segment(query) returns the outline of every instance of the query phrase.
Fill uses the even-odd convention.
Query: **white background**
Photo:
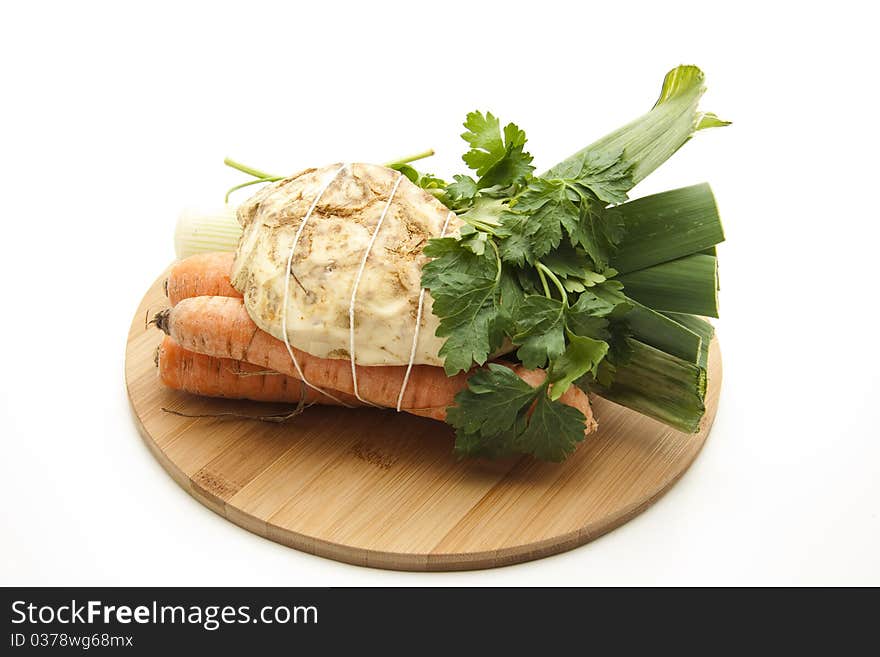
[[[545,2],[334,3],[150,3],[138,11],[129,3],[4,3],[0,16],[0,177],[3,193],[0,268],[4,289],[0,391],[0,532],[0,584],[252,585],[472,584],[880,584],[880,433],[875,412],[880,393],[877,330],[878,161],[876,20],[867,14],[868,3],[616,3]],[[706,71],[709,89],[703,107],[735,122],[731,128],[702,132],[636,190],[635,196],[709,179],[720,204],[728,238],[721,251],[724,388],[715,428],[701,456],[682,480],[648,512],[590,545],[538,562],[482,572],[443,574],[396,573],[354,567],[293,551],[239,529],[191,499],[153,460],[135,431],[122,381],[127,328],[142,293],[171,259],[173,222],[183,206],[220,204],[225,188],[244,179],[221,164],[225,154],[279,172],[341,160],[382,161],[431,146],[439,150],[429,169],[445,176],[461,168],[460,122],[469,109],[485,108],[526,128],[539,170],[650,108],[666,70],[680,63],[696,63]]]

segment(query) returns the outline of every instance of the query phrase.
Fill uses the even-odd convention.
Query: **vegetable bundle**
[[[653,110],[536,176],[524,131],[511,122],[505,126],[491,113],[473,112],[466,117],[464,139],[470,148],[462,158],[472,173],[455,175],[451,182],[414,169],[411,157],[388,165],[337,165],[284,178],[232,163],[266,186],[236,213],[243,232],[228,214],[188,216],[177,226],[178,255],[237,250],[191,260],[192,275],[172,274],[168,289],[174,308],[156,321],[179,343],[168,342],[159,356],[243,373],[242,377],[275,377],[269,396],[252,383],[201,387],[162,375],[167,384],[203,394],[287,401],[277,386],[299,387],[297,399],[389,406],[446,421],[456,429],[455,449],[460,455],[493,457],[522,453],[548,460],[563,460],[595,425],[585,392],[595,393],[684,431],[696,432],[704,411],[708,350],[714,329],[702,316],[718,317],[716,246],[724,237],[711,189],[704,183],[628,201],[628,192],[701,129],[728,124],[696,107],[705,87],[700,69],[682,65],[667,75]],[[227,361],[219,364],[190,356],[187,350]],[[183,309],[191,314],[189,329],[183,331]],[[258,343],[264,351],[248,353]]]

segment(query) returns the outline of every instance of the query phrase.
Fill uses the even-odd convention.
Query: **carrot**
[[[159,313],[153,322],[188,350],[213,356],[244,361],[293,376],[298,374],[284,343],[258,328],[249,317],[241,298],[201,296],[182,300],[175,306]],[[456,393],[464,388],[468,376],[465,372],[448,378],[441,367],[415,364],[400,408],[410,413],[445,421],[446,408],[453,404]],[[356,366],[359,392],[364,399],[381,406],[395,407],[406,370],[405,366]],[[322,359],[292,348],[304,376],[313,386],[349,394],[354,393],[350,362],[344,359]],[[579,410],[585,415],[588,432],[596,427],[587,395],[573,386],[560,399]],[[517,365],[511,369],[531,385],[542,382],[547,373],[539,370],[531,371]]]
[[[305,386],[296,378],[239,361],[196,353],[183,348],[167,335],[159,347],[157,363],[161,380],[168,387],[199,395],[235,399],[246,399],[266,402],[318,404],[338,405],[333,399]],[[357,399],[338,393],[338,397],[350,405],[358,405]]]
[[[243,296],[231,285],[229,277],[232,268],[234,253],[230,252],[215,252],[194,255],[179,261],[173,265],[165,283],[165,289],[171,305],[175,305],[182,299],[198,296],[209,295],[236,297]]]

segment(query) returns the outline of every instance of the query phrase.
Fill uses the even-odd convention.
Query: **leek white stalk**
[[[179,216],[176,227],[174,241],[176,258],[182,259],[198,253],[221,251],[236,251],[242,230],[236,218],[236,209],[229,204],[220,208],[208,209],[187,208]]]

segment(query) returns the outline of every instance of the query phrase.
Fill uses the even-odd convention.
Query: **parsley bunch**
[[[626,358],[624,316],[630,308],[625,299],[612,294],[620,290],[608,257],[623,236],[623,224],[609,205],[626,200],[633,166],[618,148],[615,152],[590,151],[543,176],[535,176],[525,132],[512,122],[503,127],[492,113],[473,112],[467,115],[462,136],[471,148],[462,156],[472,175],[456,175],[448,185],[432,175],[419,174],[410,166],[401,169],[412,181],[432,191],[465,222],[459,237],[432,239],[423,252],[433,259],[423,268],[422,283],[434,297],[433,312],[441,319],[437,335],[447,339],[440,351],[448,376],[485,363],[492,355],[515,349],[516,358],[528,369],[545,368],[548,372],[544,383],[533,388],[505,366],[493,364],[473,375],[448,412],[447,421],[457,429],[456,451],[463,455],[501,456],[519,452],[554,461],[563,460],[584,437],[585,419],[581,412],[559,400],[576,381],[584,387],[598,377],[610,382],[615,364]]]

